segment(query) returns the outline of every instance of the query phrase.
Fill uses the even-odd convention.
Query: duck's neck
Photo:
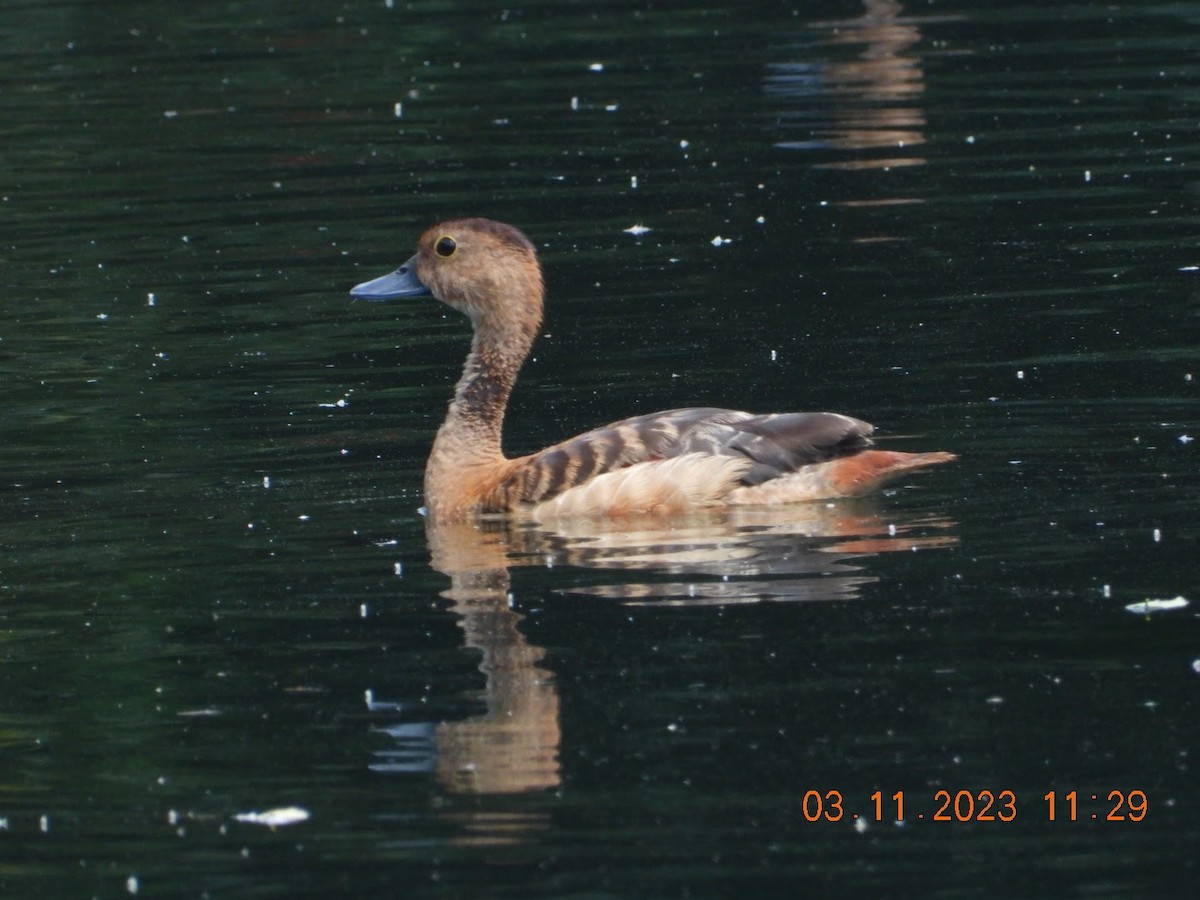
[[[439,505],[440,498],[454,498],[476,486],[484,472],[497,471],[505,459],[502,450],[502,429],[505,410],[520,367],[531,349],[536,330],[493,330],[484,323],[476,323],[472,345],[446,417],[436,436],[426,468],[425,485],[427,503]]]

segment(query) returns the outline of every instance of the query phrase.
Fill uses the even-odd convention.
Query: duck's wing
[[[757,485],[815,463],[858,452],[870,445],[871,424],[835,413],[795,413],[756,415],[742,411],[712,408],[686,408],[630,418],[585,433],[514,462],[514,468],[485,501],[485,508],[496,511],[544,502],[607,473],[643,463],[687,457],[687,469],[696,465],[722,472],[728,488]]]

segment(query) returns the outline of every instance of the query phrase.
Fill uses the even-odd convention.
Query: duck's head
[[[350,291],[352,297],[373,301],[384,301],[432,294],[436,298],[469,316],[476,325],[486,324],[495,327],[518,322],[535,327],[541,322],[543,298],[542,274],[534,246],[524,234],[513,226],[483,218],[468,218],[443,222],[426,230],[419,240],[416,254],[394,272],[358,285]]]

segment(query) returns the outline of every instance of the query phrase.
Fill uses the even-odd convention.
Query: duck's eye
[[[448,258],[456,252],[457,246],[456,241],[452,238],[448,236],[442,236],[436,242],[434,247],[436,255],[442,258]]]

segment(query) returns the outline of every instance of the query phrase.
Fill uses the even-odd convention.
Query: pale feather
[[[691,453],[667,459],[646,462],[600,475],[532,508],[531,516],[542,521],[559,517],[631,516],[645,514],[667,514],[722,504],[751,465],[747,459],[736,457]]]

